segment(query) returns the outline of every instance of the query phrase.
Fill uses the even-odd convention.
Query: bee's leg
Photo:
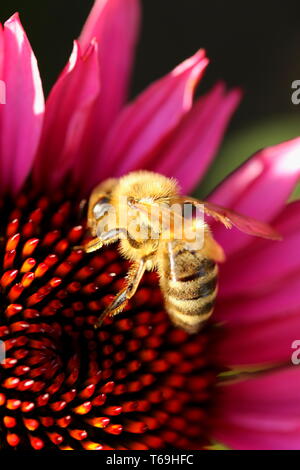
[[[102,234],[98,237],[93,238],[92,240],[85,245],[78,247],[74,247],[74,249],[82,249],[87,253],[91,253],[98,250],[104,246],[114,242],[118,241],[121,235],[123,234],[126,236],[127,232],[126,230],[118,229],[114,229]]]
[[[85,245],[75,246],[72,249],[76,251],[77,250],[83,250],[87,253],[91,253],[98,250],[102,248],[104,244],[101,238],[95,237],[86,244]]]
[[[97,328],[101,326],[106,317],[111,317],[121,312],[125,307],[129,299],[133,297],[138,287],[146,268],[146,262],[142,259],[139,263],[135,263],[131,268],[128,274],[128,278],[127,285],[115,298],[113,302],[107,307],[101,315],[97,322],[95,326]]]
[[[89,242],[85,245],[81,247],[86,253],[91,253],[98,250],[103,247],[103,242],[100,238],[96,237]]]

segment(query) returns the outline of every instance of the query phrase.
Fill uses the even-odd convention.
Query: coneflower
[[[1,257],[0,285],[1,289],[0,340],[4,342],[6,357],[0,369],[0,444],[2,448],[65,449],[151,449],[166,448],[203,449],[218,441],[233,448],[300,448],[298,386],[300,370],[290,364],[291,346],[300,325],[298,283],[299,203],[285,204],[300,176],[299,139],[260,152],[223,183],[211,198],[218,203],[272,223],[285,239],[280,244],[259,240],[215,226],[214,234],[226,252],[227,260],[221,271],[218,306],[212,320],[201,333],[191,336],[172,326],[165,311],[155,273],[145,275],[140,288],[124,312],[95,331],[94,325],[102,310],[122,287],[128,267],[114,246],[90,255],[75,247],[81,244],[85,235],[85,215],[80,202],[100,180],[139,168],[149,169],[178,178],[185,193],[191,191],[205,172],[219,144],[228,121],[240,98],[239,90],[227,92],[221,84],[193,104],[193,89],[208,63],[204,53],[200,51],[150,87],[130,104],[125,105],[125,95],[139,18],[138,0],[97,0],[69,62],[49,96],[44,110],[43,95],[36,62],[17,15],[8,20],[0,31],[0,79],[6,84],[6,104],[0,105]]]

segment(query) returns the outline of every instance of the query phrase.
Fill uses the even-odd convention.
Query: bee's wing
[[[274,240],[281,240],[282,238],[279,233],[274,230],[270,225],[257,220],[251,217],[245,216],[223,207],[207,201],[203,201],[190,197],[183,196],[177,199],[183,203],[191,203],[199,210],[212,217],[216,220],[224,224],[226,228],[231,228],[233,225],[241,231],[247,234]]]
[[[185,238],[184,231],[180,240],[176,239],[174,241],[174,245],[168,245],[176,247],[178,243],[184,243],[185,249],[194,251],[196,249],[203,252],[207,257],[212,259],[217,262],[225,262],[225,254],[222,248],[214,239],[210,234],[209,230],[203,231],[204,237],[201,243],[201,246],[198,245],[196,240],[190,241]],[[193,219],[186,220],[179,212],[173,210],[166,205],[159,205],[152,215],[156,221],[160,221],[162,227],[167,231],[175,229],[171,222],[171,228],[170,226],[168,216],[170,217],[173,224],[187,224],[186,227],[187,231],[189,227],[191,231],[199,230],[195,220]],[[141,211],[146,213],[147,209],[145,203],[138,203],[134,205]],[[165,221],[162,216],[166,216]],[[190,231],[188,235],[192,235]],[[201,230],[204,228],[201,225]],[[170,239],[173,239],[172,235]]]

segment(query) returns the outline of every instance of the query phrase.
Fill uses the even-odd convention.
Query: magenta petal
[[[300,279],[298,273],[292,277],[275,284],[267,293],[260,295],[241,296],[236,298],[223,299],[219,298],[217,308],[214,313],[214,317],[215,321],[225,322],[225,324],[247,324],[265,319],[271,319],[284,314],[296,312],[300,310]]]
[[[273,317],[265,320],[244,324],[231,324],[228,328],[224,330],[224,334],[214,349],[214,358],[222,365],[227,367],[251,365],[260,365],[277,364],[285,362],[290,362],[292,351],[291,346],[295,338],[295,332],[300,331],[300,316],[298,312],[288,313],[283,310],[280,316]]]
[[[220,296],[224,297],[233,296],[244,294],[247,295],[263,293],[274,289],[274,284],[280,284],[282,280],[290,276],[295,272],[299,272],[300,266],[300,254],[299,250],[300,242],[300,202],[298,201],[285,207],[279,216],[272,224],[284,239],[279,243],[263,240],[258,240],[234,257],[229,259],[228,263],[222,266],[221,273],[222,282],[221,283]]]
[[[4,41],[4,33],[2,24],[0,22],[0,76],[2,81],[3,79],[3,66],[5,58]],[[4,104],[3,102],[2,104]]]
[[[251,429],[232,423],[224,417],[224,419],[216,422],[214,424],[213,436],[217,442],[226,443],[229,449],[240,450],[300,450],[300,428],[299,423],[294,426],[290,426],[291,430],[287,432],[284,431],[274,432],[272,430],[266,431],[258,417],[257,429]]]
[[[215,414],[213,434],[215,438],[234,448],[269,449],[300,448],[300,403],[299,399],[300,371],[299,365],[284,369],[259,375],[255,378],[225,385],[219,388],[218,402],[214,408]]]
[[[212,201],[263,221],[271,221],[279,213],[292,191],[295,185],[299,181],[300,171],[300,138],[299,138],[262,150],[255,155],[223,182],[211,196]],[[232,254],[244,246],[253,241],[253,237],[241,234],[234,229],[227,231],[221,227],[216,225],[214,232],[218,240],[225,249],[227,256]]]
[[[192,57],[181,64],[168,75],[154,83],[133,102],[124,109],[110,132],[99,161],[99,169],[105,159],[105,177],[112,175],[118,176],[131,170],[139,168],[146,168],[145,161],[149,159],[149,155],[155,155],[160,147],[175,129],[185,114],[191,109],[194,89],[208,62],[203,51],[199,51]]]
[[[224,324],[226,334],[217,347],[215,353],[223,363],[238,365],[288,361],[291,355],[291,344],[295,338],[295,334],[300,328],[300,282],[299,271],[300,263],[299,250],[300,200],[286,206],[273,224],[281,232],[284,238],[277,248],[270,242],[259,240],[239,255],[230,259],[226,266],[222,267],[221,274],[220,290],[217,307],[214,315],[216,321]]]
[[[82,57],[79,45],[75,43],[73,52],[69,63],[51,92],[46,105],[45,121],[39,153],[34,172],[37,183],[41,183],[53,188],[59,184],[71,169],[73,180],[79,179],[82,168],[86,162],[84,155],[86,142],[85,138],[92,109],[99,94],[100,89],[98,68],[97,45],[94,41],[89,50]]]
[[[300,367],[295,366],[291,363],[290,367],[285,368],[271,372],[270,371],[247,380],[240,381],[225,385],[221,389],[220,402],[226,405],[226,411],[229,411],[231,407],[236,407],[236,409],[248,409],[248,411],[264,412],[264,413],[274,417],[290,417],[297,416],[300,420],[300,402],[299,398],[300,376]]]
[[[216,152],[218,148],[229,121],[241,98],[241,93],[238,89],[227,93],[223,84],[218,84],[205,96],[198,100],[198,101],[179,126],[170,142],[152,169],[166,175],[175,177],[179,180],[183,193],[187,193],[191,192],[203,176]]]
[[[128,83],[132,66],[134,52],[140,20],[140,9],[139,0],[96,0],[93,8],[86,22],[79,40],[82,50],[85,51],[89,46],[91,41],[96,38],[99,45],[98,53],[100,66],[100,79],[102,91],[96,104],[94,112],[94,119],[92,124],[91,135],[94,141],[94,150],[98,146],[103,136],[111,126],[112,122],[120,111],[127,97]]]
[[[0,77],[6,84],[6,104],[0,106],[1,152],[1,192],[8,190],[12,192],[18,191],[26,179],[30,171],[37,148],[40,136],[43,119],[44,107],[43,91],[36,60],[17,13],[5,23],[3,32],[1,27],[0,54]]]

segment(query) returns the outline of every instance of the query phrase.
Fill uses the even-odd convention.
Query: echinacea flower
[[[97,0],[69,62],[49,96],[45,106],[36,62],[17,15],[8,20],[0,31],[0,79],[6,84],[6,104],[0,105],[1,259],[1,308],[0,339],[5,342],[6,357],[0,372],[0,444],[2,448],[65,449],[146,449],[169,448],[202,449],[217,440],[233,448],[300,448],[298,389],[300,370],[290,364],[291,346],[299,327],[299,202],[285,204],[299,178],[300,166],[300,138],[258,153],[224,182],[211,197],[216,202],[273,224],[285,239],[280,243],[260,240],[213,225],[215,236],[226,251],[227,261],[222,267],[218,305],[212,320],[201,333],[191,336],[173,326],[164,310],[156,275],[148,272],[128,309],[96,331],[93,326],[100,313],[123,284],[128,265],[119,255],[116,246],[88,255],[73,247],[81,243],[84,236],[85,217],[80,208],[80,196],[87,196],[95,184],[110,176],[117,176],[138,168],[149,169],[178,178],[184,193],[191,191],[205,172],[217,149],[228,121],[239,101],[240,91],[228,91],[220,84],[194,104],[193,91],[207,64],[204,52],[200,51],[150,87],[130,104],[125,103],[129,74],[139,20],[139,0]]]

